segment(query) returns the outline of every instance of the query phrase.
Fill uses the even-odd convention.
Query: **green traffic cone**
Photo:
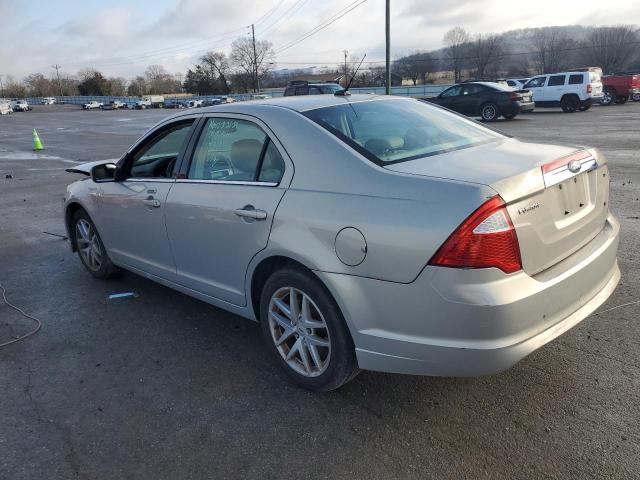
[[[41,141],[35,128],[34,128],[32,133],[33,137],[33,150],[36,151],[42,150],[45,148],[44,147]]]

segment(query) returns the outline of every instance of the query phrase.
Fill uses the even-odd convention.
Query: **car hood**
[[[495,187],[501,185],[505,179],[521,176],[522,181],[528,172],[534,173],[537,181],[531,182],[532,178],[520,184],[519,192],[512,192],[516,196],[520,196],[526,193],[524,189],[538,190],[544,187],[539,166],[574,152],[580,147],[572,147],[530,143],[522,142],[511,138],[432,156],[383,166],[392,171],[408,174],[427,176],[481,184]]]
[[[115,159],[106,159],[104,160],[94,161],[78,165],[65,169],[66,172],[83,174],[89,176],[91,175],[91,170],[94,166],[109,163],[114,163]]]

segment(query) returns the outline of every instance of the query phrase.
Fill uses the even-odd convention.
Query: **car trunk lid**
[[[524,143],[511,139],[503,141],[411,161],[385,166],[391,170],[408,174],[431,176],[483,184],[491,187],[503,198],[516,231],[521,252],[523,269],[530,275],[534,275],[556,264],[578,250],[595,237],[604,227],[608,212],[609,180],[605,157],[596,150]]]

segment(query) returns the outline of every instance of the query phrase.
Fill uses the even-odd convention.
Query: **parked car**
[[[103,110],[114,110],[124,108],[127,106],[124,102],[117,100],[113,100],[108,103],[100,105]]]
[[[606,76],[602,78],[603,86],[603,96],[600,101],[601,105],[624,104],[630,97],[637,101],[640,100],[640,75],[636,74],[637,75],[616,75]]]
[[[171,109],[184,108],[186,107],[185,102],[178,100],[166,100],[163,107]]]
[[[205,99],[203,102],[203,106],[211,106],[218,105],[222,103],[226,103],[228,102],[224,102],[222,98],[208,98],[210,99]]]
[[[23,99],[12,99],[10,103],[11,108],[14,112],[19,111],[29,111],[30,109],[29,105],[27,101]]]
[[[588,110],[594,102],[599,101],[603,95],[603,88],[600,76],[596,71],[572,72],[562,72],[536,76],[528,81],[523,88],[530,90],[537,107],[561,107],[564,112],[569,113]]]
[[[515,89],[522,89],[526,83],[530,78],[522,78],[518,79],[507,79],[506,81],[507,85]]]
[[[52,105],[56,103],[56,99],[53,97],[45,97],[41,99],[40,103],[43,105]]]
[[[106,279],[123,268],[260,323],[265,342],[275,361],[296,381],[311,390],[333,390],[353,378],[360,369],[443,376],[478,375],[502,371],[579,323],[609,298],[621,278],[616,259],[620,225],[609,209],[609,175],[606,158],[596,149],[524,143],[440,107],[413,98],[355,95],[281,98],[180,112],[153,127],[114,164],[105,159],[68,169],[88,176],[68,186],[64,201],[66,227],[71,246],[91,275]]]
[[[13,111],[10,102],[6,100],[0,100],[0,115],[5,115],[9,114],[14,112]]]
[[[323,94],[334,94],[345,89],[342,86],[336,83],[312,83],[305,81],[294,81],[284,90],[284,96],[314,95]]]
[[[86,110],[94,109],[98,109],[103,107],[103,103],[96,101],[90,101],[87,103],[83,104],[83,106],[82,108]]]
[[[426,98],[425,100],[442,106],[463,114],[471,116],[479,116],[486,121],[495,121],[502,115],[505,119],[512,119],[522,112],[534,111],[535,105],[528,90],[515,90],[510,87],[496,83],[484,82],[467,82],[452,86],[442,92],[436,97]]]
[[[203,106],[204,101],[199,99],[194,99],[196,100],[190,100],[186,102],[187,109],[188,108],[197,108]]]

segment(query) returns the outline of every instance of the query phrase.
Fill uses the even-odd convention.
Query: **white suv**
[[[603,86],[598,72],[592,71],[582,72],[565,72],[541,75],[532,78],[521,88],[530,90],[533,95],[533,99],[537,107],[561,107],[564,112],[572,113],[578,110],[588,110],[594,102],[598,101],[603,95]]]

